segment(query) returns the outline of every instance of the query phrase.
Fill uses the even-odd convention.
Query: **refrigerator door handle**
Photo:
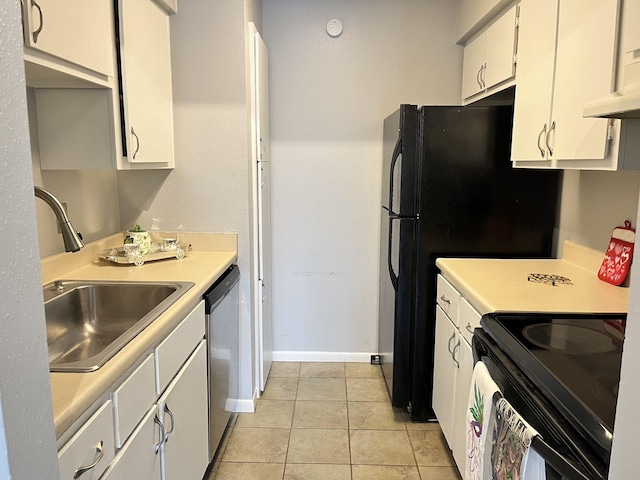
[[[397,161],[400,156],[402,152],[402,147],[401,134],[397,141],[393,152],[391,161],[390,165],[389,184],[389,204],[388,202],[390,216],[395,214],[393,208],[393,202],[394,172]]]
[[[392,258],[392,242],[393,234],[392,236],[393,228],[393,221],[399,217],[390,214],[389,217],[388,247],[387,252],[388,268],[391,281],[394,288],[397,292],[398,284],[398,278],[393,269]]]

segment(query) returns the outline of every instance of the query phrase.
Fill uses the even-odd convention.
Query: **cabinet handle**
[[[154,447],[155,454],[158,454],[160,450],[161,445],[164,443],[165,439],[165,431],[164,424],[161,422],[156,414],[154,417],[154,423],[156,423],[160,428],[159,442],[155,444],[155,449]]]
[[[267,297],[267,288],[264,283],[261,284],[262,290],[262,302],[264,302]]]
[[[441,299],[443,303],[447,303],[449,306],[451,305],[451,301],[445,297],[444,293],[440,298]]]
[[[460,347],[460,341],[459,339],[457,343],[454,347],[452,353],[452,358],[458,369],[460,367],[460,363],[459,362],[455,357],[455,355],[456,349]]]
[[[36,0],[31,0],[31,6],[37,8],[39,15],[39,21],[40,21],[38,29],[33,32],[32,34],[33,42],[37,44],[37,39],[43,28],[43,13],[41,7],[34,1]]]
[[[542,148],[541,143],[541,137],[547,133],[547,124],[545,123],[542,130],[541,131],[538,136],[538,140],[537,145],[543,159],[544,159],[545,155],[545,150]]]
[[[486,87],[485,78],[485,74],[487,65],[486,62],[482,65],[481,69],[481,73],[480,77],[481,83],[481,88],[485,89]]]
[[[556,125],[555,121],[553,121],[550,128],[546,135],[545,143],[551,157],[552,155],[553,157],[553,150],[550,145],[549,139],[550,139],[551,132],[555,130],[556,126]]]
[[[103,441],[100,441],[96,448],[97,457],[94,462],[86,466],[80,467],[76,470],[73,479],[77,479],[83,474],[87,471],[95,467],[100,461],[104,455],[103,445]]]
[[[481,66],[477,73],[476,80],[480,88],[482,88],[481,77],[482,70],[483,66]]]
[[[135,138],[136,142],[136,146],[132,159],[136,160],[135,159],[140,147],[140,141],[138,136],[135,132],[132,126],[131,128],[131,132],[132,134]]]
[[[171,420],[171,429],[165,433],[164,438],[164,443],[167,443],[170,436],[173,432],[175,427],[175,419],[173,414],[170,410],[167,404],[165,402],[164,406],[164,410],[169,416]]]
[[[474,333],[473,328],[471,326],[470,321],[465,327],[468,332],[472,334]]]
[[[454,332],[448,341],[448,349],[449,353],[453,355],[453,352],[451,348],[451,342],[455,337],[455,332]]]

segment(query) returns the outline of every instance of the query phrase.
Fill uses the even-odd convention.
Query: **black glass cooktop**
[[[540,314],[493,314],[482,317],[481,325],[500,347],[560,412],[582,431],[610,452],[617,397],[626,315]]]

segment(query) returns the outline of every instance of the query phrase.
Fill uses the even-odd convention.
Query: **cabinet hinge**
[[[608,129],[607,137],[607,141],[613,141],[615,137],[615,125],[613,122],[613,120],[610,120],[610,123]]]
[[[513,64],[516,65],[517,65],[517,53],[514,53],[513,58]]]
[[[517,5],[516,8],[515,26],[517,28],[519,28],[519,23],[520,9],[520,5]]]

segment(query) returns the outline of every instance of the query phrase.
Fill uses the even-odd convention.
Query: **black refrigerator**
[[[413,421],[435,420],[432,405],[437,267],[434,263],[438,257],[551,258],[557,217],[561,177],[561,171],[511,168],[510,155],[513,110],[511,106],[470,107],[401,105],[400,109],[384,120],[379,297],[379,351],[383,374],[394,406],[408,411]]]

